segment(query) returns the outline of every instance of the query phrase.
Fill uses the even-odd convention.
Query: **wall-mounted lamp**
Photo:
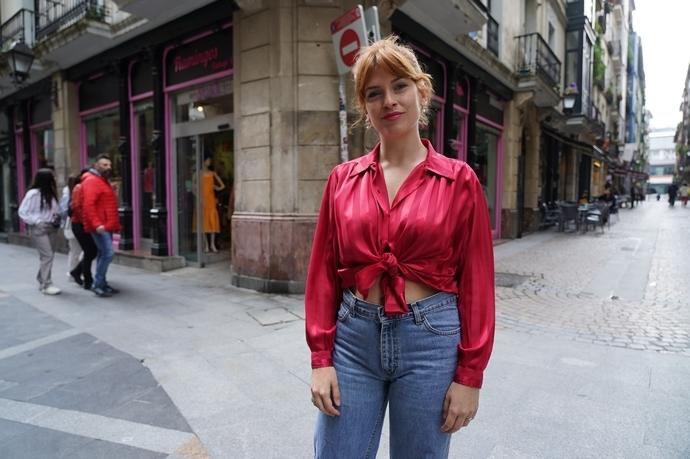
[[[8,55],[14,81],[16,85],[20,85],[28,78],[31,67],[35,57],[31,49],[23,42],[19,41],[14,43],[7,52]]]
[[[567,113],[571,112],[574,107],[576,101],[579,94],[576,83],[570,83],[564,91],[562,98],[563,102],[563,110]]]

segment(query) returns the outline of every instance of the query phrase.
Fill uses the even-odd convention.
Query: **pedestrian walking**
[[[64,237],[68,243],[67,278],[74,281],[79,285],[83,285],[83,280],[80,272],[76,271],[81,259],[82,253],[82,249],[71,228],[71,218],[70,203],[73,190],[79,180],[79,176],[73,175],[68,178],[68,183],[63,189],[61,199],[59,204],[61,217],[63,222],[62,227]]]
[[[79,264],[69,274],[76,279],[81,279],[83,288],[90,291],[93,285],[92,267],[92,263],[98,254],[98,250],[92,236],[84,230],[83,221],[83,199],[82,186],[81,182],[84,176],[90,170],[87,168],[81,171],[79,175],[78,180],[73,189],[71,194],[70,209],[71,229],[83,252],[82,258]]]
[[[92,290],[98,297],[107,297],[118,291],[110,286],[107,281],[107,270],[113,258],[113,251],[112,244],[114,232],[118,232],[120,228],[118,209],[118,198],[109,180],[112,168],[112,161],[107,155],[101,154],[97,158],[92,168],[83,177],[82,181],[83,203],[83,220],[84,230],[91,235],[98,250],[98,255],[96,261],[96,269]]]
[[[57,198],[57,187],[53,171],[43,167],[37,171],[34,177],[33,182],[23,199],[18,210],[18,215],[28,226],[30,236],[38,252],[40,263],[37,279],[39,283],[39,288],[42,293],[48,295],[57,295],[62,291],[52,283],[51,272],[56,246],[57,233],[61,223],[59,212],[59,204]]]
[[[674,183],[672,183],[668,188],[668,192],[669,197],[668,199],[670,207],[674,207],[678,192],[678,186]]]
[[[688,199],[690,192],[690,188],[689,188],[687,183],[685,181],[680,188],[679,191],[679,195],[681,199],[683,207],[687,206]]]
[[[378,133],[380,143],[366,155],[333,168],[326,185],[316,229],[306,285],[306,334],[311,353],[312,379],[312,402],[319,410],[314,441],[316,458],[374,457],[378,447],[385,410],[389,408],[391,458],[448,457],[451,434],[470,424],[477,412],[484,371],[492,350],[494,331],[494,276],[492,239],[486,199],[476,175],[468,165],[437,153],[429,141],[420,139],[418,124],[425,124],[432,95],[431,76],[422,71],[412,50],[391,36],[364,49],[354,67],[356,96],[362,119]]]

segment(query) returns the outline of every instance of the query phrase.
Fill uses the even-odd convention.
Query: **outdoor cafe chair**
[[[566,225],[573,221],[575,224],[576,231],[579,231],[580,225],[580,217],[578,209],[578,205],[574,203],[569,203],[563,202],[559,203],[559,207],[560,211],[559,216],[559,223],[558,230],[562,232],[565,231]]]

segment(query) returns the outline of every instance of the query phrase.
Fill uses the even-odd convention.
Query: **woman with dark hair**
[[[39,253],[40,267],[37,276],[41,293],[48,295],[55,295],[62,293],[60,289],[52,284],[51,275],[53,261],[56,248],[56,240],[57,232],[60,226],[60,218],[55,177],[51,169],[39,169],[36,173],[32,184],[21,203],[18,212],[20,218],[28,225],[31,238]]]
[[[93,280],[91,269],[92,262],[97,257],[98,253],[97,247],[91,235],[85,232],[83,224],[83,196],[81,183],[84,175],[89,172],[89,168],[84,168],[79,175],[78,180],[73,189],[71,195],[70,207],[71,215],[71,229],[80,246],[83,251],[83,256],[80,262],[69,274],[76,279],[81,279],[84,289],[89,290],[92,288]]]

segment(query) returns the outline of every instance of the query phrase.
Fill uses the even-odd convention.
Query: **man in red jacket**
[[[83,204],[82,215],[84,230],[91,235],[98,249],[98,256],[96,262],[96,270],[92,290],[98,297],[108,297],[118,292],[108,285],[106,278],[108,267],[113,258],[113,251],[112,247],[113,233],[120,231],[120,227],[117,196],[112,186],[108,180],[112,169],[111,159],[106,154],[102,154],[97,157],[93,167],[83,176],[82,183]]]

